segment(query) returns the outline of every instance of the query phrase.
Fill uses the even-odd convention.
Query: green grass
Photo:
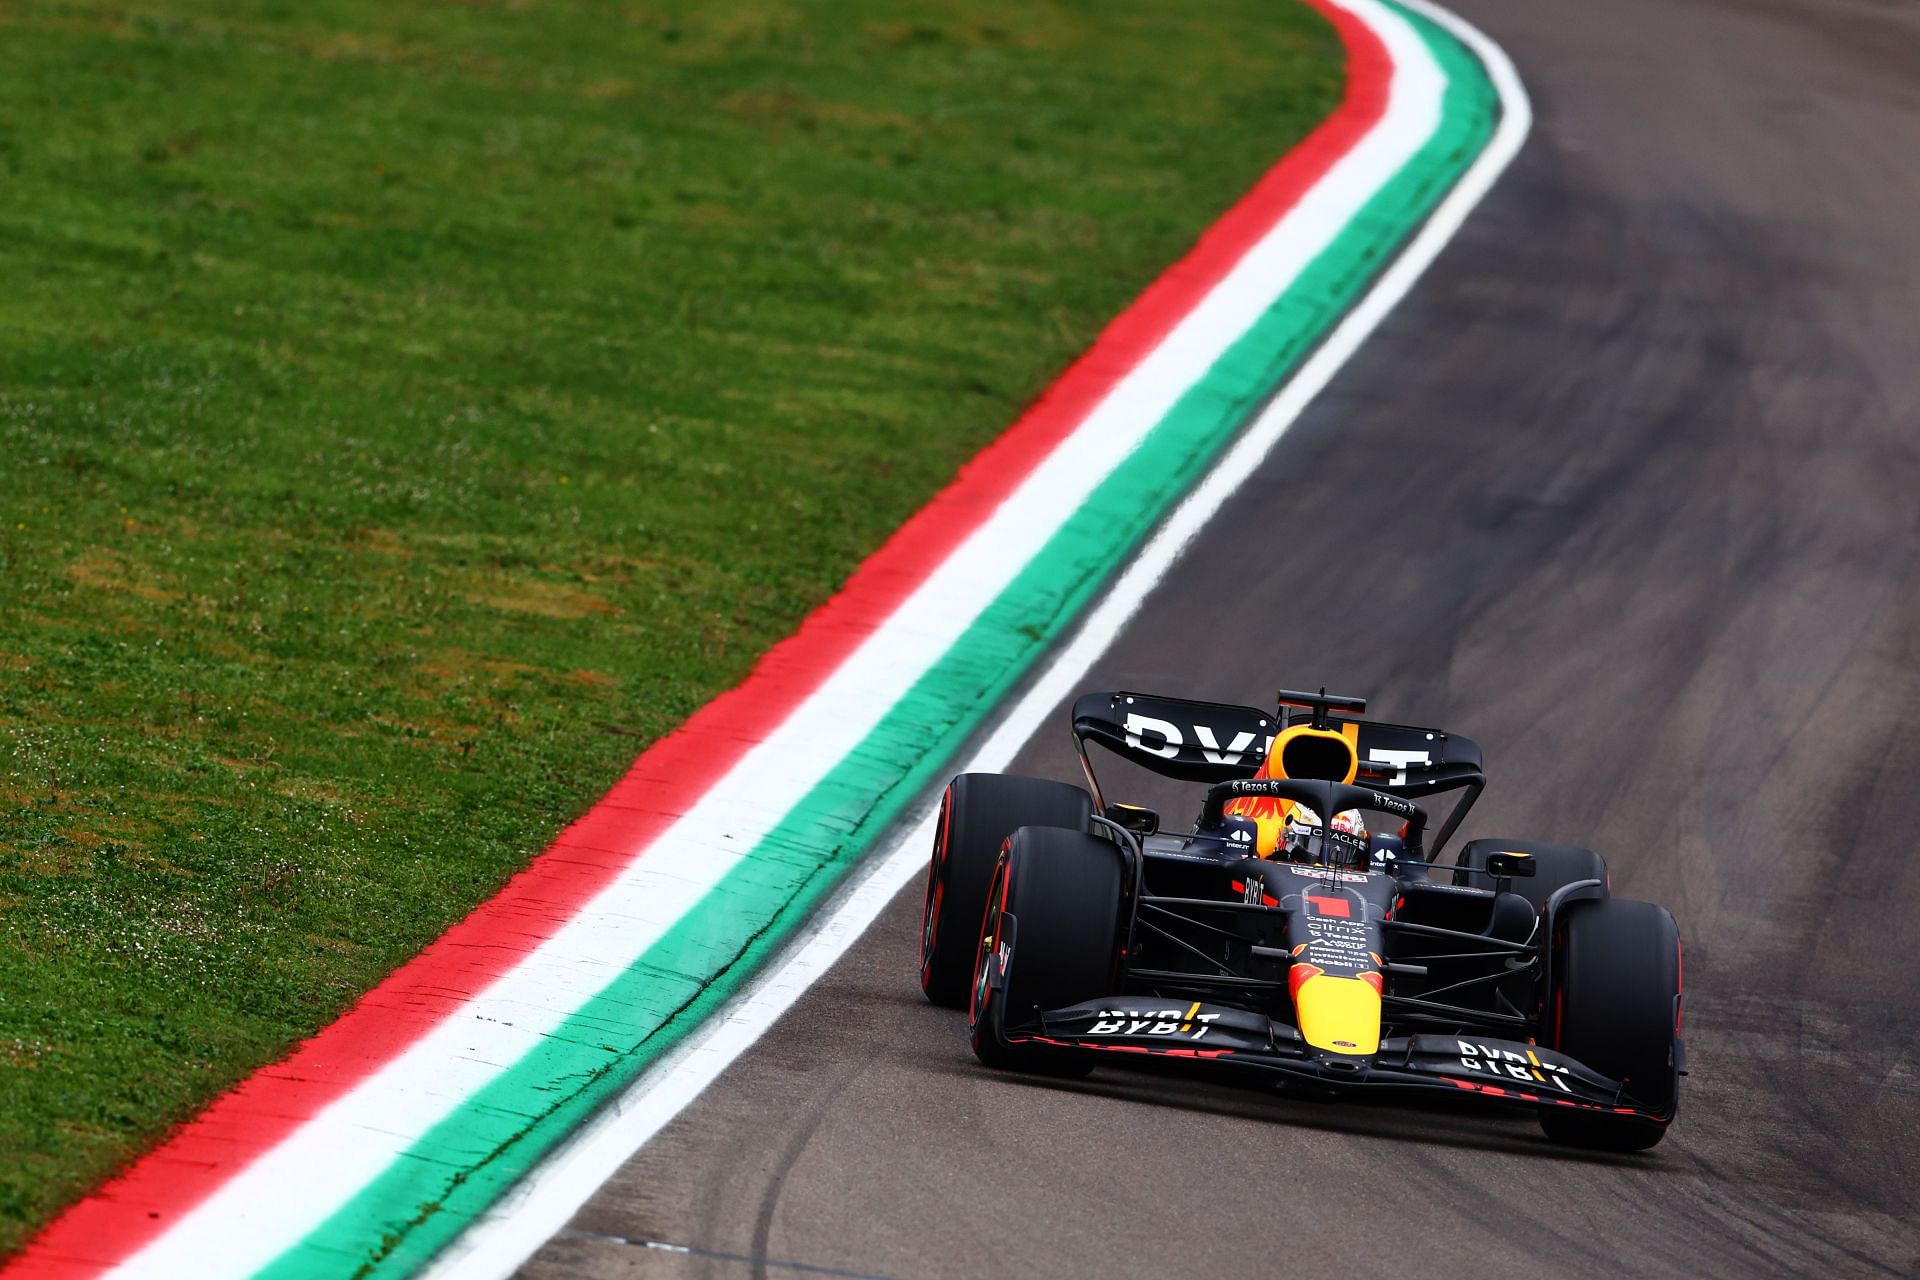
[[[0,7],[0,900],[0,1252],[222,1089],[323,1023],[492,890],[609,784],[639,750],[740,675],[983,444],[1338,96],[1338,43],[1306,9],[1254,0],[1047,3],[719,0],[646,7],[611,4],[15,0]]]

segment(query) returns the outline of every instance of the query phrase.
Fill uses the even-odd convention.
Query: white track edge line
[[[885,852],[873,856],[772,969],[738,993],[701,1032],[672,1052],[570,1139],[457,1239],[422,1273],[423,1280],[489,1280],[510,1275],[566,1222],[607,1179],[755,1042],[845,953],[924,864],[936,810],[925,798]],[[1106,649],[1204,525],[1421,277],[1512,161],[1532,128],[1532,107],[1516,70],[1504,51],[1466,21],[1426,0],[1400,0],[1406,7],[1437,23],[1471,49],[1487,70],[1502,105],[1501,119],[1486,147],[1401,254],[1194,492],[1184,499],[1122,577],[960,772],[1002,768]]]

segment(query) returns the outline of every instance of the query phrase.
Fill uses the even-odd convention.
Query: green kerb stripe
[[[564,1138],[728,999],[840,881],[912,800],[926,791],[991,710],[1139,546],[1163,514],[1194,485],[1272,391],[1299,365],[1483,148],[1494,127],[1499,99],[1476,59],[1437,26],[1405,11],[1449,79],[1439,130],[1241,340],[1237,341],[856,750],[841,762],[748,859],[638,961],[574,1014],[535,1050],[466,1102],[326,1222],[260,1273],[272,1277],[409,1274],[425,1263]]]

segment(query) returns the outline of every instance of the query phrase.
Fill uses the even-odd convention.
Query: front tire
[[[1092,1054],[1026,1042],[1007,1044],[1004,1028],[1030,1023],[1038,1013],[1081,1003],[1112,994],[1117,966],[1124,878],[1124,855],[1112,842],[1085,833],[1054,828],[1025,827],[1013,834],[991,880],[992,891],[978,946],[969,1020],[975,1055],[989,1067],[1081,1076],[1092,1069]],[[1005,982],[996,990],[988,980],[995,954],[1007,942]]]
[[[1089,828],[1092,800],[1084,789],[1051,780],[996,774],[957,775],[946,788],[938,818],[923,903],[923,927],[919,957],[921,986],[930,1002],[953,1009],[966,1009],[990,880],[1004,842],[1022,826],[1057,827],[1083,832]]]
[[[1553,942],[1555,983],[1548,1013],[1551,1045],[1600,1073],[1622,1081],[1635,1103],[1656,1116],[1625,1116],[1559,1108],[1541,1112],[1540,1123],[1547,1136],[1555,1141],[1602,1150],[1639,1152],[1662,1140],[1677,1108],[1682,947],[1673,917],[1663,908],[1646,902],[1612,899],[1574,901],[1560,913]]]

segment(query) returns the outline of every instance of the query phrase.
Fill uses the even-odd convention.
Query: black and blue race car
[[[1249,1079],[1333,1092],[1466,1094],[1533,1109],[1550,1139],[1605,1150],[1643,1150],[1659,1143],[1674,1118],[1683,1073],[1681,942],[1672,915],[1659,905],[1611,897],[1605,860],[1589,849],[1530,840],[1473,839],[1449,865],[1435,861],[1487,783],[1476,743],[1438,730],[1364,719],[1364,700],[1321,693],[1281,692],[1274,710],[1123,692],[1086,694],[1074,704],[1072,729],[1086,784],[995,774],[960,774],[945,789],[926,885],[919,978],[933,1003],[967,1010],[976,1056],[996,1068],[1076,1075],[1104,1060],[1177,1059]],[[1105,797],[1088,752],[1094,744],[1170,778],[1206,786],[1191,828],[1165,830],[1157,813]],[[1420,800],[1440,794],[1455,797],[1436,829]]]

